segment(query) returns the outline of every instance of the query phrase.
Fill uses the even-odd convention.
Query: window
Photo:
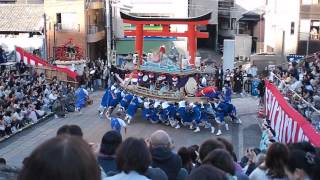
[[[311,40],[320,40],[319,34],[320,28],[320,20],[311,20],[310,32],[310,36]]]
[[[57,13],[56,16],[56,21],[58,29],[56,30],[65,31],[79,31],[80,29],[78,21],[78,18],[76,13],[70,12],[71,13],[67,12],[69,13]]]
[[[56,13],[56,23],[61,23],[61,13]]]
[[[295,23],[293,22],[291,22],[291,26],[290,33],[292,35],[294,35]]]

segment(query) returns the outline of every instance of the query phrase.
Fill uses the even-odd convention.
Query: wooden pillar
[[[195,27],[197,27],[193,24],[189,24],[188,27],[188,49],[190,57],[190,61],[189,62],[192,67],[196,66],[195,65],[196,48],[196,31]]]
[[[138,55],[139,59],[138,65],[142,65],[143,59],[142,60],[143,54],[143,43],[144,39],[143,34],[143,24],[137,24],[136,27],[136,35],[135,46],[135,50]]]

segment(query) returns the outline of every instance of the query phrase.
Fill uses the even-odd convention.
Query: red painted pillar
[[[138,53],[139,60],[138,65],[141,65],[143,61],[142,59],[143,55],[143,39],[144,41],[143,34],[143,24],[137,24],[136,27],[136,34],[135,49],[136,53]]]
[[[188,49],[190,57],[190,61],[189,62],[193,68],[195,65],[196,48],[196,31],[195,27],[197,27],[193,24],[189,24],[188,27]]]

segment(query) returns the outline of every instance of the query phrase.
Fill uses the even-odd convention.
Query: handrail
[[[287,89],[294,93],[294,95],[295,95],[306,104],[316,112],[320,114],[320,110],[316,109],[313,105],[302,97],[296,92],[293,90],[289,88]],[[280,79],[275,73],[271,72],[270,73],[274,74],[273,75],[277,80],[281,82],[282,81],[284,81]]]

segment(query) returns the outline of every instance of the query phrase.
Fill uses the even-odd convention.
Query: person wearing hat
[[[129,105],[133,98],[133,95],[130,93],[123,93],[122,95],[123,97],[120,102],[120,106],[119,110],[125,112],[127,109]]]
[[[144,106],[143,111],[143,116],[145,120],[149,120],[151,115],[150,105],[150,101],[148,100],[146,100],[143,104],[143,108]]]
[[[180,101],[179,104],[177,111],[177,116],[180,118],[182,125],[187,126],[185,125],[190,125],[192,121],[192,117],[188,111],[186,107],[186,102],[184,101]],[[177,124],[176,129],[180,128],[180,126],[181,125]]]
[[[162,102],[161,106],[160,119],[163,124],[167,125],[171,124],[169,122],[169,112],[168,108],[169,106],[168,102],[164,101],[166,102]]]
[[[150,111],[151,116],[150,118],[150,122],[154,124],[159,122],[160,120],[160,109],[161,111],[160,103],[159,101],[155,101],[153,105],[151,106]]]

